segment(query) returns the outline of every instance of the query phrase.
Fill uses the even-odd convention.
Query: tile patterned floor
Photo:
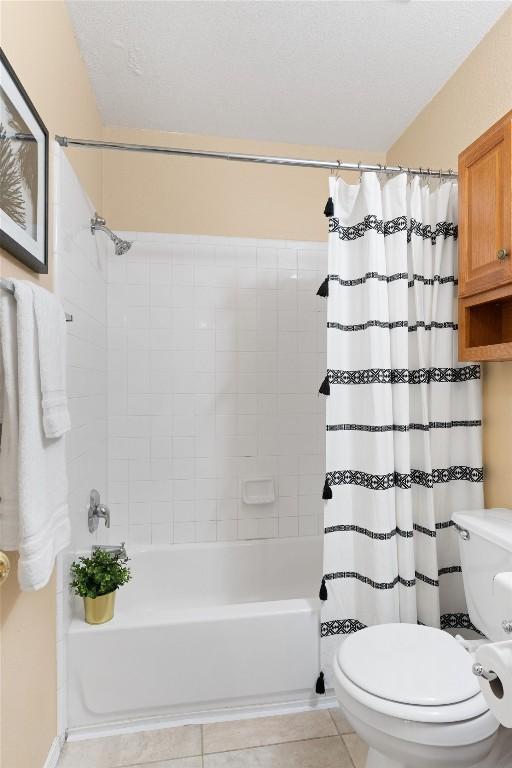
[[[333,709],[228,722],[186,726],[69,743],[65,746],[57,768],[365,768],[367,747],[352,730],[339,708]]]

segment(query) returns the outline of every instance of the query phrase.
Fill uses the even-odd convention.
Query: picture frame
[[[48,273],[48,193],[49,140],[47,129],[2,49],[0,47],[0,246],[32,270],[39,273]]]

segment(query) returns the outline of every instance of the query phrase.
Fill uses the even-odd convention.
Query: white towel
[[[34,296],[29,284],[19,281],[13,281],[17,306],[18,382],[19,417],[18,478],[18,548],[20,556],[18,570],[18,579],[22,590],[35,590],[44,587],[50,578],[56,554],[68,545],[70,538],[70,529],[67,500],[68,494],[64,438],[47,438],[44,432],[41,406],[39,349],[34,308]]]
[[[43,424],[46,437],[51,438],[56,438],[61,436],[70,429],[70,419],[67,402],[66,383],[66,324],[65,315],[61,303],[54,294],[33,284],[29,284],[33,293],[39,353],[39,364],[42,400]]]
[[[0,416],[1,422],[0,457],[0,549],[15,550],[18,546],[18,376],[17,353],[16,304],[13,296],[0,291],[0,374],[1,404]]]

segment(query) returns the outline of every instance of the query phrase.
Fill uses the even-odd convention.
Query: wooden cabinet
[[[512,110],[459,155],[459,360],[512,360]]]

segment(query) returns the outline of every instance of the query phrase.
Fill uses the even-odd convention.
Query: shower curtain
[[[322,587],[322,667],[329,683],[329,668],[341,636],[374,624],[389,622],[416,622],[440,628],[472,628],[466,610],[456,531],[451,521],[453,511],[483,507],[480,370],[478,364],[457,363],[457,185],[453,181],[440,184],[433,192],[416,177],[409,184],[405,173],[393,178],[382,187],[376,173],[366,173],[358,185],[348,185],[341,179],[330,178],[328,276],[319,293],[327,298],[327,375],[320,391],[327,395],[324,567]]]

